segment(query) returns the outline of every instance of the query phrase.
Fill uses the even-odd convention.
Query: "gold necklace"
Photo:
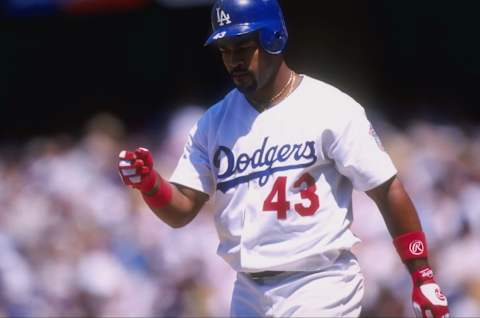
[[[254,100],[255,99],[250,99],[254,102],[258,104],[258,106],[261,106],[263,111],[269,108],[270,108],[274,101],[280,97],[285,91],[287,88],[288,87],[290,88],[288,92],[289,94],[291,89],[291,84],[294,79],[294,72],[290,70],[290,74],[289,78],[287,82],[278,93],[273,96],[269,101],[265,103],[261,103]]]
[[[290,74],[289,79],[283,88],[275,95],[269,100],[268,104],[272,104],[275,100],[283,94],[287,87],[290,87],[291,84],[293,79],[294,79],[294,72],[292,71],[290,71]]]

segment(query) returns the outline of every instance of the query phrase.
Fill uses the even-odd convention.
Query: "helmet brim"
[[[204,46],[208,46],[220,39],[232,37],[244,35],[250,33],[257,31],[263,27],[265,23],[247,23],[243,24],[237,24],[225,27],[220,28],[214,31],[209,37],[204,44]]]

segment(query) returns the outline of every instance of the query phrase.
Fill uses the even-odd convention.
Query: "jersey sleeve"
[[[170,182],[182,185],[207,194],[212,196],[214,187],[211,167],[208,154],[208,143],[205,119],[203,116],[190,131],[182,154],[172,175],[169,180]]]
[[[356,104],[350,112],[349,120],[345,121],[341,128],[336,135],[328,150],[329,157],[333,159],[339,172],[349,178],[356,190],[363,191],[368,191],[380,185],[395,175],[397,171],[390,157],[384,149],[375,131],[367,118],[364,110],[360,105]]]

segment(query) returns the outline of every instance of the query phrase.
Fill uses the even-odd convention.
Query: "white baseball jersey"
[[[315,271],[331,264],[344,249],[348,250],[359,240],[350,230],[352,219],[352,188],[364,191],[371,189],[383,183],[396,174],[396,170],[388,154],[383,150],[363,108],[351,98],[334,87],[303,74],[303,81],[288,97],[273,107],[260,113],[251,105],[242,93],[234,89],[206,112],[191,131],[183,154],[170,180],[208,194],[214,201],[216,226],[220,240],[218,252],[236,271],[253,272],[269,270],[286,271]]]

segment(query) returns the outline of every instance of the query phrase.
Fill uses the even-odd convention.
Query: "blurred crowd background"
[[[154,151],[157,169],[168,178],[182,150],[187,132],[202,113],[231,87],[217,54],[201,46],[209,30],[209,1],[87,0],[6,0],[0,3],[0,252],[0,317],[88,317],[113,316],[138,317],[227,316],[234,273],[216,254],[217,238],[209,206],[187,227],[173,230],[156,218],[143,203],[139,194],[122,185],[116,169],[118,151],[144,146]],[[332,83],[358,100],[365,108],[417,208],[429,242],[431,264],[448,299],[453,317],[480,317],[480,113],[476,95],[480,74],[477,5],[464,3],[452,7],[432,0],[420,3],[372,1],[330,4],[311,1],[282,1],[291,38],[286,54],[287,60],[298,71]],[[354,192],[354,231],[363,241],[354,248],[366,277],[363,317],[412,317],[410,277],[396,254],[378,209],[363,193]]]
[[[117,174],[115,163],[119,148],[146,145],[154,152],[158,170],[168,177],[174,167],[189,128],[205,109],[195,106],[178,109],[170,119],[162,138],[142,133],[126,134],[125,125],[111,114],[99,114],[89,121],[81,138],[76,141],[67,135],[44,138],[34,138],[24,145],[7,149],[11,158],[0,157],[0,207],[0,316],[14,317],[35,316],[133,316],[138,317],[227,316],[234,274],[215,253],[217,242],[212,215],[207,206],[194,222],[184,228],[173,230],[157,219],[144,204],[138,193],[125,187]],[[397,165],[401,177],[418,209],[430,246],[431,260],[439,282],[447,294],[453,316],[474,317],[480,315],[480,251],[479,247],[480,237],[480,128],[468,134],[457,127],[417,121],[404,130],[398,130],[378,118],[374,123],[379,129],[385,147]],[[380,213],[364,193],[354,193],[354,232],[364,241],[354,248],[366,276],[366,292],[363,315],[367,317],[412,316],[410,300],[411,285],[410,278],[395,252]]]

